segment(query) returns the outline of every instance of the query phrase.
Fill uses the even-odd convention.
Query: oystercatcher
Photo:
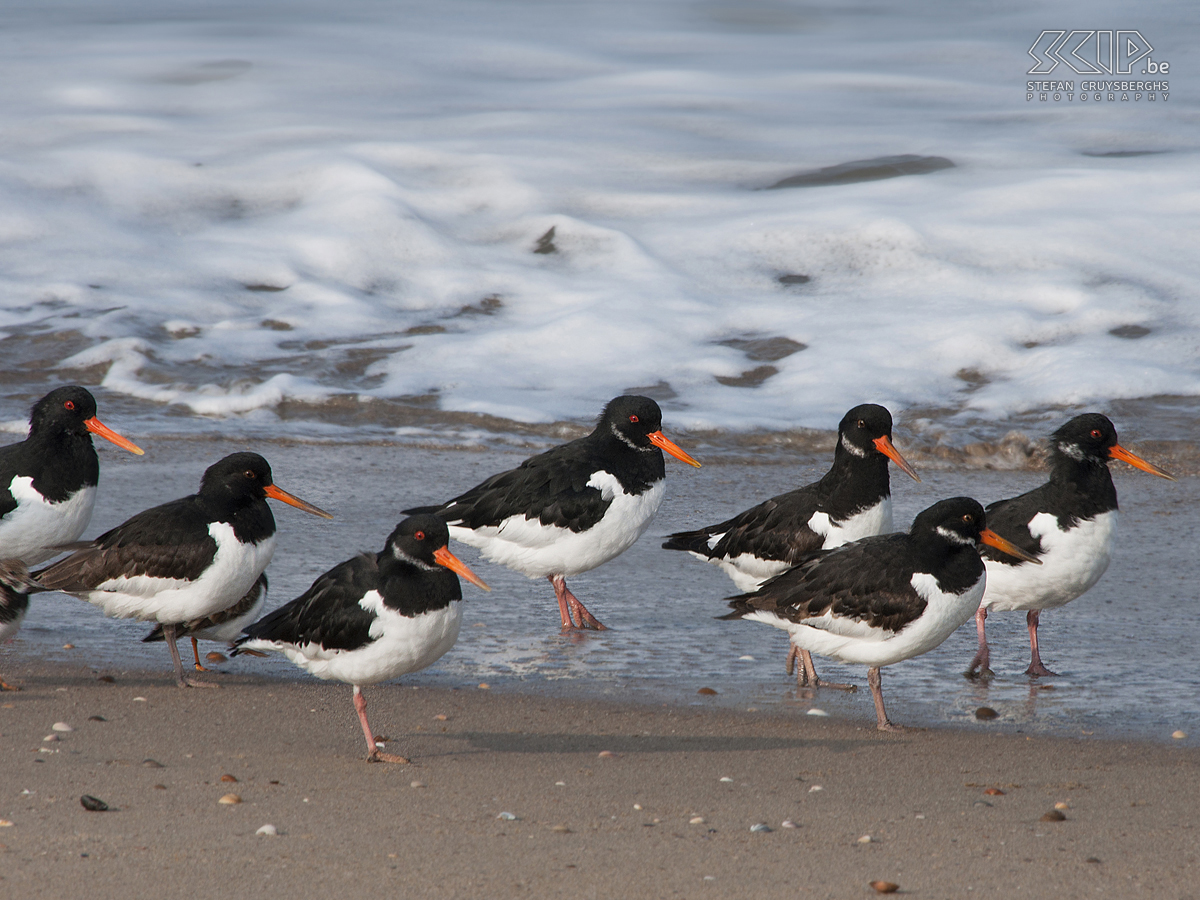
[[[546,577],[553,585],[560,608],[563,629],[605,628],[567,588],[565,578],[593,569],[627,550],[647,528],[663,500],[665,479],[664,451],[696,468],[701,465],[661,433],[661,410],[654,400],[641,396],[620,396],[609,402],[592,434],[532,457],[513,470],[497,474],[445,504],[404,510],[405,514],[434,513],[449,524],[451,537],[480,549],[485,557],[533,578]]]
[[[269,585],[264,571],[241,600],[224,610],[179,624],[176,629],[176,639],[187,637],[191,639],[195,661],[194,668],[198,671],[209,671],[200,661],[198,651],[198,639],[202,639],[232,644],[241,634],[246,626],[257,620],[265,603]],[[165,640],[164,626],[157,623],[142,642],[153,642]]]
[[[839,424],[833,466],[820,480],[772,498],[724,522],[692,531],[673,533],[663,545],[664,549],[681,550],[721,567],[741,591],[754,591],[770,578],[792,567],[805,554],[816,549],[830,549],[861,538],[892,532],[893,524],[888,460],[919,483],[919,476],[892,444],[892,418],[888,410],[876,404],[862,404],[848,411]],[[798,685],[820,685],[809,651],[792,646],[787,661],[787,672],[792,673],[797,652],[803,661],[797,675]],[[825,684],[829,687],[853,689],[850,685]]]
[[[101,607],[108,616],[160,621],[172,658],[178,685],[208,686],[185,677],[176,642],[178,625],[228,609],[247,594],[268,565],[276,545],[276,524],[265,498],[272,497],[320,517],[333,518],[327,513],[275,486],[268,461],[256,453],[240,452],[228,456],[206,469],[198,493],[142,512],[34,576],[44,589],[66,592]]]
[[[15,636],[28,609],[28,594],[36,585],[30,577],[27,566],[20,560],[14,559],[0,560],[0,645]],[[16,691],[21,689],[6,683],[0,676],[0,691],[5,690]]]
[[[799,559],[795,567],[767,582],[758,591],[729,599],[733,612],[721,618],[757,620],[788,631],[796,646],[843,661],[867,665],[879,730],[896,730],[887,717],[882,698],[880,668],[931,651],[973,615],[983,597],[986,573],[979,550],[981,542],[1025,559],[1033,558],[987,528],[984,508],[972,498],[961,497],[938,502],[916,516],[909,532],[864,538],[832,550],[812,551]]]
[[[353,700],[367,744],[369,762],[408,763],[405,757],[381,752],[368,722],[362,687],[429,667],[453,646],[460,630],[462,594],[458,574],[485,590],[491,589],[448,550],[449,532],[444,522],[434,515],[416,515],[399,522],[378,554],[362,554],[337,565],[319,577],[305,593],[245,629],[245,635],[237,641],[232,655],[251,650],[276,650],[316,677],[341,681],[353,685]]]
[[[1121,460],[1147,472],[1174,481],[1171,475],[1120,446],[1114,424],[1103,414],[1090,413],[1074,417],[1050,436],[1049,482],[1022,495],[990,504],[986,510],[990,526],[1043,564],[1038,568],[985,551],[984,560],[988,574],[987,590],[976,616],[978,647],[966,674],[991,676],[985,626],[988,611],[1026,610],[1032,660],[1024,674],[1032,676],[1055,676],[1040,660],[1037,630],[1041,611],[1061,606],[1087,592],[1100,578],[1109,565],[1114,545],[1118,506],[1117,495],[1108,466],[1110,459]]]
[[[31,410],[29,436],[23,441],[0,448],[0,559],[19,559],[31,566],[57,555],[59,547],[77,540],[88,526],[93,510],[100,465],[91,437],[96,434],[137,455],[144,454],[140,448],[99,421],[94,397],[82,386],[66,386],[55,389],[34,404]]]

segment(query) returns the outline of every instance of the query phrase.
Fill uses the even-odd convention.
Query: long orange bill
[[[903,471],[917,482],[921,482],[921,480],[912,467],[902,456],[892,443],[889,437],[885,435],[873,440],[877,449],[891,460]]]
[[[1042,565],[1040,560],[1024,551],[1009,541],[1000,536],[990,529],[984,529],[981,533],[982,542],[1024,561]]]
[[[99,421],[97,417],[93,416],[83,422],[89,432],[102,437],[122,448],[137,455],[144,455],[144,451],[132,442]]]
[[[701,464],[670,440],[664,436],[661,430],[648,434],[648,439],[657,447],[679,460],[697,468],[701,467]]]
[[[266,486],[264,490],[268,497],[279,500],[314,515],[331,520],[333,515],[283,490],[276,485],[272,484]]]
[[[1109,451],[1110,457],[1120,460],[1149,473],[1170,480],[1176,480],[1173,476],[1118,445],[1114,445]]]
[[[434,561],[438,564],[449,569],[484,590],[490,592],[491,588],[481,579],[464,563],[452,554],[447,547],[443,546],[434,552]]]

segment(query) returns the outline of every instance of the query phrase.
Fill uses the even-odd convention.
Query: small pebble
[[[739,661],[755,661],[755,657],[748,655],[744,655],[739,657]]]
[[[989,808],[993,806],[993,804],[987,801],[981,800],[976,800],[973,805],[977,807],[987,807]]]
[[[490,690],[490,684],[483,682],[478,685],[478,689],[483,690]]]
[[[988,796],[1003,796],[1006,792],[998,788],[991,787],[984,790],[984,794]]]
[[[565,782],[561,781],[555,782],[555,786],[565,786]]]
[[[633,806],[634,810],[638,811],[642,811],[644,807],[640,804],[636,804],[636,802]]]
[[[999,713],[993,708],[984,706],[976,709],[974,714],[977,720],[985,721],[989,720],[993,720],[999,717]]]
[[[717,877],[709,875],[705,875],[707,876],[703,876],[703,880],[706,881],[715,881]]]
[[[701,687],[696,694],[709,696],[716,695],[718,693],[716,690],[709,687]]]
[[[83,808],[89,811],[106,811],[110,808],[105,802],[91,795],[82,795],[80,801]]]
[[[800,827],[797,823],[790,819],[786,819],[781,823],[781,827],[787,829],[796,829]]]
[[[15,825],[12,821],[5,819],[0,819],[0,827],[12,827]]]
[[[515,821],[519,818],[516,815],[510,812],[501,812],[497,815],[497,819],[508,821]]]
[[[219,804],[224,805],[235,805],[243,802],[241,796],[231,793],[222,796],[218,801]]]
[[[224,774],[218,779],[222,782],[230,783],[234,783],[239,782],[237,778],[231,774]]]
[[[165,766],[156,760],[149,758],[147,758],[142,761],[141,765],[144,767],[154,769],[164,768]]]
[[[560,824],[552,827],[551,831],[558,833],[572,833],[568,826]]]
[[[758,823],[750,827],[750,832],[755,833],[769,833],[774,830],[764,823]]]
[[[426,787],[426,784],[420,781],[415,780],[410,782],[410,787],[415,789],[424,788]]]
[[[700,824],[706,824],[705,819],[699,816],[695,816],[689,820],[689,824],[695,825]]]
[[[611,751],[606,750],[598,753],[598,758],[616,758],[617,754],[616,754]]]
[[[134,700],[131,702],[148,702],[146,698],[144,697],[139,696],[132,699]]]
[[[167,790],[166,786],[162,784],[155,784],[152,789],[159,790]]]
[[[733,779],[729,777],[722,777],[721,779],[720,777],[720,782],[725,783],[733,783],[734,779]]]
[[[94,715],[89,717],[87,721],[104,722],[108,721],[102,716]]]
[[[214,663],[223,663],[228,661],[227,657],[222,653],[215,651],[211,651],[206,654],[205,659],[206,661]]]
[[[75,645],[71,643],[67,643],[63,645],[63,649],[66,650],[70,650],[75,648]]]
[[[1177,740],[1181,739],[1185,739],[1187,736],[1186,732],[1181,730],[1177,730],[1172,733],[1172,738]]]
[[[868,844],[873,842],[872,836],[868,835],[863,835],[857,839],[857,843],[862,844]]]
[[[1060,810],[1065,810],[1070,809],[1069,803],[1063,802],[1059,802],[1055,804],[1055,809]]]
[[[108,675],[100,676],[95,680],[104,683],[108,683],[110,684],[115,683],[115,677]]]
[[[434,716],[434,720],[441,721],[447,721],[448,717],[444,714],[438,714]]]
[[[806,711],[806,715],[827,717],[829,715],[828,712],[818,708],[811,708]]]
[[[1085,861],[1085,863],[1093,864],[1097,864],[1101,863],[1101,859],[1094,857],[1088,857]]]
[[[1041,817],[1040,820],[1046,822],[1057,822],[1066,820],[1066,815],[1060,810],[1056,809],[1048,812]]]
[[[876,891],[880,893],[893,893],[899,890],[899,885],[895,883],[879,880],[870,883],[870,886]]]
[[[265,824],[255,831],[256,835],[277,836],[278,834],[277,828],[272,824]]]
[[[52,730],[56,732],[65,733],[73,732],[73,727],[66,723],[62,722],[57,722],[52,725]]]
[[[823,786],[819,785],[812,785],[809,789],[808,793],[823,791]]]
[[[43,742],[56,742],[61,740],[57,734],[51,734],[42,738]]]

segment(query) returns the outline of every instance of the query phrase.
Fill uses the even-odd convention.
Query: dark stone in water
[[[975,716],[978,720],[984,721],[993,720],[999,717],[998,712],[992,708],[984,706],[976,709]]]
[[[778,277],[777,280],[781,285],[796,285],[807,284],[812,280],[810,276],[799,274],[786,274]]]
[[[841,185],[880,180],[908,175],[921,175],[956,166],[953,162],[943,157],[910,155],[898,155],[849,162],[793,175],[769,186],[768,189]]]
[[[1109,334],[1119,338],[1134,340],[1145,336],[1151,333],[1151,329],[1140,325],[1124,325],[1109,330]]]
[[[731,338],[717,342],[723,346],[727,346],[743,351],[749,360],[759,362],[768,362],[780,360],[807,348],[807,345],[782,336],[774,336],[765,338]]]
[[[103,801],[91,795],[82,795],[80,799],[81,804],[87,811],[97,811],[101,812],[109,810],[109,806]]]
[[[551,226],[549,230],[539,238],[533,251],[536,254],[552,254],[558,252],[554,239],[556,231],[556,226]]]
[[[779,371],[775,366],[766,365],[744,372],[738,376],[716,376],[717,381],[726,386],[742,388],[753,388],[759,386]]]
[[[454,317],[467,316],[475,316],[480,315],[489,316],[493,315],[503,308],[503,302],[499,295],[492,294],[483,298],[476,304],[464,305]]]
[[[244,284],[245,289],[252,292],[281,292],[287,290],[287,286],[282,286],[263,283]]]

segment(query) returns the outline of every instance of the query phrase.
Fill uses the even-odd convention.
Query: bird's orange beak
[[[434,552],[434,561],[438,564],[449,569],[484,590],[490,592],[491,588],[481,579],[464,563],[451,553],[445,545]]]
[[[996,548],[1007,554],[1027,562],[1042,565],[1041,561],[989,529],[984,529],[980,536],[983,543]]]
[[[87,430],[93,434],[100,436],[128,451],[137,455],[144,455],[144,451],[132,442],[99,421],[94,415],[83,423]]]
[[[1151,474],[1170,480],[1175,480],[1173,476],[1120,446],[1115,444],[1109,451],[1110,457],[1125,462]]]
[[[266,486],[264,490],[267,496],[281,501],[314,515],[331,520],[333,515],[295,496],[273,484]]]
[[[873,442],[876,448],[893,462],[903,471],[917,482],[921,482],[921,480],[912,467],[903,457],[894,446],[888,436],[884,435],[874,440]]]
[[[652,444],[679,460],[697,468],[701,467],[701,464],[670,440],[664,436],[661,430],[648,434],[648,438]]]

